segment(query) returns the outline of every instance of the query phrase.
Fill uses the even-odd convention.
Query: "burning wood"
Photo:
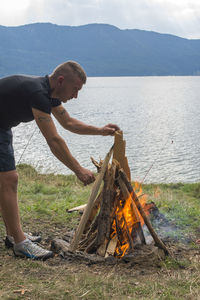
[[[130,171],[127,160],[125,156],[125,143],[123,140],[122,132],[118,132],[115,137],[115,143],[107,155],[103,162],[98,163],[94,160],[92,160],[99,172],[99,176],[96,181],[93,187],[92,192],[87,205],[84,211],[80,222],[69,248],[69,251],[74,252],[77,250],[86,253],[95,253],[102,257],[113,256],[121,258],[126,254],[133,252],[136,245],[142,245],[146,243],[142,227],[145,222],[157,246],[162,249],[168,255],[168,250],[164,244],[159,238],[152,227],[143,207],[141,199],[145,197],[140,189],[139,195],[136,194],[130,182]],[[113,151],[113,159],[110,165],[109,161]],[[103,179],[104,185],[99,193],[99,190]]]
[[[135,202],[140,213],[144,221],[152,236],[157,246],[164,250],[166,254],[169,254],[169,252],[165,245],[164,244],[159,238],[153,228],[149,220],[146,215],[144,210],[139,200],[130,183],[126,177],[126,175],[121,169],[120,173],[121,177],[124,181],[132,196],[131,195],[131,199],[133,196],[134,202]]]

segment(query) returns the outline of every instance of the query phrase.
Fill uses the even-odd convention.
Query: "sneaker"
[[[46,250],[35,244],[29,240],[19,244],[14,244],[13,251],[16,257],[24,257],[33,259],[38,260],[45,260],[54,256],[53,252],[51,251]]]
[[[13,248],[14,244],[15,244],[14,239],[12,236],[6,236],[5,241],[5,246],[8,248]],[[36,236],[26,233],[24,233],[25,237],[31,241],[35,243],[40,242],[41,240],[41,236]]]

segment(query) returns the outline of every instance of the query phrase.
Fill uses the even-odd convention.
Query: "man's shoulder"
[[[43,91],[43,90],[48,92],[49,90],[48,82],[46,77],[33,76],[27,75],[15,75],[15,80],[17,80],[20,85],[27,90],[31,91],[32,92]]]
[[[50,88],[47,76],[34,76],[30,75],[16,74],[18,75],[13,75],[5,77],[0,79],[0,86],[4,87],[9,86],[10,88],[11,89],[20,91],[21,90],[22,90],[27,93],[31,93],[31,94],[38,91],[44,91],[48,93]]]
[[[45,77],[39,76],[30,75],[18,74],[13,74],[15,75],[11,75],[1,78],[0,77],[0,82],[8,82],[6,81],[19,83],[22,82],[38,82],[44,80]]]

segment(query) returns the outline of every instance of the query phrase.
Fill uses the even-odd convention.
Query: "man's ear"
[[[58,86],[61,86],[64,80],[64,76],[62,75],[60,75],[57,79]]]

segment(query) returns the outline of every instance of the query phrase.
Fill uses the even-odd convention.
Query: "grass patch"
[[[75,176],[69,175],[71,176],[56,175],[50,174],[46,175],[37,173],[32,167],[25,165],[20,165],[18,168],[20,179],[18,192],[20,201],[20,209],[23,221],[27,224],[33,222],[30,220],[39,220],[44,223],[55,224],[59,223],[59,227],[72,228],[77,224],[79,218],[79,214],[67,214],[66,209],[83,204],[87,201],[90,193],[90,187],[85,187],[79,182]]]
[[[131,268],[127,265],[104,265],[88,266],[81,262],[74,263],[64,261],[58,257],[42,262],[14,258],[11,250],[6,250],[3,241],[4,232],[3,222],[0,216],[0,299],[43,299],[47,300],[66,299],[113,299],[118,300],[125,299],[146,299],[150,300],[165,299],[169,300],[178,299],[198,299],[200,292],[200,262],[199,247],[194,248],[190,244],[182,256],[178,259],[167,258],[159,267],[151,268],[144,270],[137,266]],[[62,237],[66,231],[76,227],[80,219],[79,213],[67,214],[66,209],[86,203],[91,191],[91,186],[84,186],[73,176],[56,175],[50,174],[46,175],[37,173],[35,169],[26,165],[19,165],[18,170],[20,178],[19,185],[19,205],[24,230],[32,232],[41,233],[43,237],[43,245],[48,248],[48,238],[56,236]],[[199,220],[200,212],[200,183],[186,184],[179,183],[175,184],[143,185],[143,192],[148,193],[148,201],[154,201],[162,213],[173,223],[180,226],[183,234],[192,234],[196,238],[200,238],[200,224]]]
[[[165,214],[168,219],[176,225],[181,227],[183,231],[188,232],[192,232],[200,227],[200,200],[198,190],[200,186],[198,183],[194,184],[188,184],[178,183],[175,184],[144,185],[144,190],[148,195],[149,201],[155,202],[160,211]]]

